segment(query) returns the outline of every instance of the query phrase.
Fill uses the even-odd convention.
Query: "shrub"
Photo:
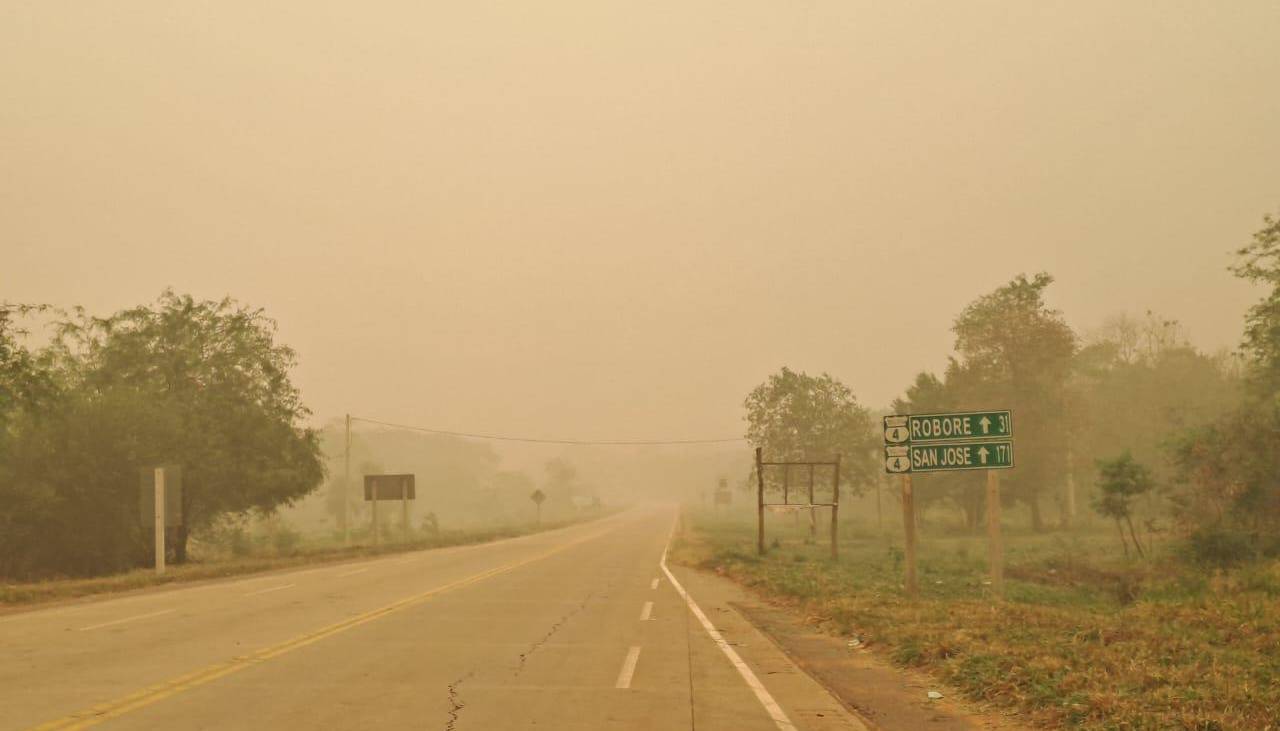
[[[1245,532],[1218,526],[1201,528],[1189,536],[1187,548],[1191,559],[1198,563],[1218,567],[1229,567],[1255,558],[1257,554],[1253,538]]]

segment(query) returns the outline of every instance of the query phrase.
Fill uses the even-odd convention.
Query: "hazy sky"
[[[208,299],[229,295],[266,308],[301,358],[296,377],[318,419],[351,413],[447,428],[554,436],[632,438],[740,435],[743,395],[780,365],[839,376],[870,406],[885,406],[921,368],[941,368],[952,345],[949,326],[962,305],[1019,273],[1046,270],[1058,277],[1051,299],[1083,331],[1115,312],[1153,309],[1182,321],[1204,348],[1236,344],[1242,312],[1258,295],[1224,271],[1230,255],[1280,202],[1280,2],[794,2],[751,0],[480,2],[69,2],[8,0],[0,4],[0,299],[82,305],[102,313],[154,298],[166,285]]]

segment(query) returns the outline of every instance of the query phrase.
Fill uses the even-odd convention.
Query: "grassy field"
[[[323,562],[333,562],[409,551],[481,543],[551,530],[603,517],[612,512],[602,511],[572,519],[525,524],[439,531],[435,536],[416,534],[408,538],[391,539],[379,546],[359,545],[344,546],[333,538],[299,538],[296,543],[257,539],[247,543],[243,550],[231,551],[219,546],[197,546],[193,548],[193,560],[183,565],[170,565],[163,576],[156,575],[153,569],[142,569],[108,576],[78,579],[61,579],[24,583],[0,583],[0,609],[104,593],[125,591],[154,586],[233,576]]]
[[[986,541],[980,537],[923,535],[920,544],[920,600],[910,601],[903,596],[901,534],[882,536],[852,525],[842,528],[840,561],[831,562],[824,529],[815,544],[809,543],[807,529],[788,516],[768,515],[770,550],[764,558],[756,555],[754,513],[724,513],[704,508],[685,510],[685,529],[672,554],[677,561],[717,571],[792,607],[829,631],[856,639],[899,665],[922,669],[974,699],[1018,716],[1037,728],[1128,729],[1280,729],[1280,562],[1215,572],[1196,569],[1179,561],[1168,546],[1150,561],[1126,560],[1113,533],[1035,535],[1006,529],[1006,601],[993,601],[986,583]]]

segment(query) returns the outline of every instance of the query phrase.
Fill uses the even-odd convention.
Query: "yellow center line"
[[[259,650],[248,655],[239,656],[145,688],[123,697],[97,705],[33,727],[32,731],[66,731],[91,727],[232,674],[305,646],[412,606],[440,594],[470,585],[540,560],[610,532],[599,531],[561,545],[537,555],[478,573],[397,601],[314,631]]]

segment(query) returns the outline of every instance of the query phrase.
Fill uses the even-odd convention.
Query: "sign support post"
[[[916,523],[915,516],[912,477],[910,473],[903,473],[902,478],[902,500],[905,535],[905,587],[907,595],[913,598],[918,595],[917,568]]]
[[[154,518],[155,534],[155,570],[157,575],[163,575],[166,569],[165,544],[166,509],[165,502],[165,472],[164,468],[156,467],[154,473],[155,481],[154,494],[155,514]]]
[[[840,470],[841,454],[835,455],[833,493],[831,512],[831,557],[833,561],[838,559],[838,515]],[[809,501],[812,503],[812,493]]]
[[[811,463],[808,468],[808,495],[809,503],[812,505],[814,501],[814,467]],[[816,543],[816,511],[810,508],[809,515],[810,540]]]
[[[410,525],[408,501],[408,490],[402,486],[401,497],[402,513],[403,525],[405,540],[409,540],[410,530]]]
[[[374,495],[371,506],[372,514],[373,544],[376,548],[380,543],[380,539],[378,501],[377,487],[375,486],[374,491]]]
[[[758,555],[765,555],[764,515],[764,485],[763,472],[762,447],[757,447],[755,451],[757,483],[758,483],[758,499],[757,503],[758,523],[758,535],[757,539]]]
[[[995,470],[987,470],[987,487],[988,545],[990,578],[993,595],[998,598],[1003,598],[1003,563],[1004,559],[1001,528],[1001,508],[999,482],[999,472]]]

